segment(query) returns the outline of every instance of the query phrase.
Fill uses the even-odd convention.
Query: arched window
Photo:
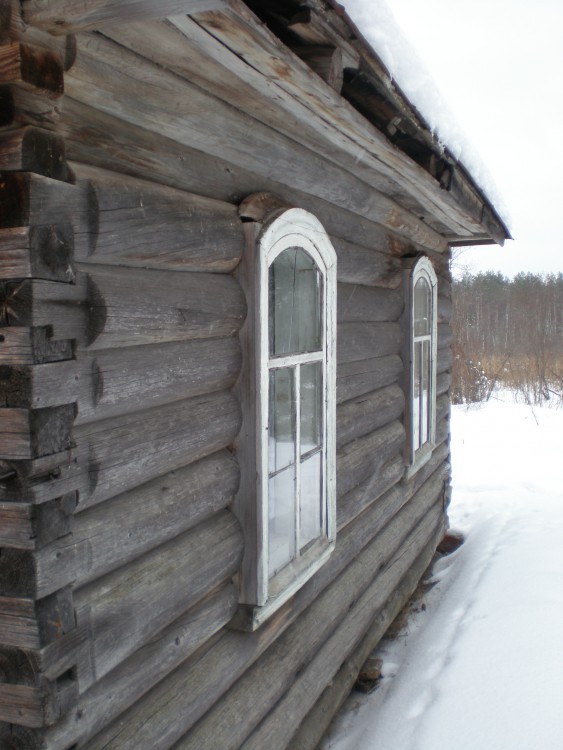
[[[432,265],[428,258],[424,257],[417,261],[411,270],[409,287],[410,337],[410,418],[409,432],[411,474],[430,458],[435,440],[436,418],[436,367],[437,345],[437,279]]]
[[[241,600],[263,609],[252,614],[254,627],[291,596],[326,560],[333,548],[336,530],[335,495],[335,342],[336,254],[324,229],[315,217],[301,209],[288,209],[264,225],[255,243],[254,268],[256,421],[254,438],[256,447],[255,486],[256,533],[247,534],[247,543],[256,545],[256,551],[248,550],[243,563]],[[239,507],[249,500],[240,496]]]

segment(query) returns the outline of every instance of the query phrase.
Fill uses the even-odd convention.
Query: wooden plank
[[[109,724],[128,708],[133,705],[156,684],[193,654],[203,647],[213,647],[213,635],[228,623],[236,608],[236,590],[232,584],[227,584],[197,604],[159,633],[147,644],[94,684],[80,696],[76,709],[65,716],[60,722],[45,733],[45,749],[51,749],[66,746],[92,735],[101,728]],[[146,679],[147,674],[151,674],[151,680]]]
[[[405,399],[402,389],[398,385],[393,384],[340,404],[337,409],[337,430],[336,439],[338,448],[355,439],[400,418],[403,412]]]
[[[225,4],[225,0],[88,0],[77,5],[73,0],[23,0],[22,4],[24,21],[31,25],[46,29],[55,35],[111,24],[129,22],[141,19],[159,18],[179,14],[192,14],[207,10],[221,9]]]
[[[61,137],[40,129],[32,127],[25,127],[14,131],[0,134],[0,171],[9,171],[13,170],[38,173],[57,180],[67,180],[68,172],[65,157],[64,141]]]
[[[369,357],[364,359],[338,364],[337,373],[337,402],[341,403],[388,385],[397,382],[403,371],[402,359],[398,355],[394,354],[382,357]]]
[[[72,229],[69,225],[48,225],[33,227],[19,227],[0,230],[0,279],[12,279],[33,278],[48,279],[56,281],[71,281],[75,275],[72,259],[74,241]]]
[[[64,88],[63,79],[63,62],[60,55],[51,51],[20,43],[16,41],[0,45],[0,85],[14,84],[27,90],[34,92],[39,91],[46,96],[57,98],[62,96]]]
[[[92,634],[91,653],[96,681],[109,672],[219,585],[228,582],[239,566],[243,550],[243,537],[238,521],[230,512],[224,511],[216,516],[120,569],[75,591],[74,598],[78,625],[85,624]],[[82,690],[88,686],[81,680]]]
[[[41,578],[53,579],[61,568],[72,568],[75,586],[80,586],[122,566],[212,517],[230,504],[239,480],[239,471],[236,463],[229,453],[222,451],[181,469],[166,474],[112,499],[109,504],[103,503],[74,515],[71,537],[61,538],[39,552]]]
[[[282,171],[285,180],[300,190],[312,193],[363,213],[369,218],[433,249],[444,249],[443,239],[418,218],[381,193],[365,190],[365,183],[323,158],[240,112],[142,58],[98,36],[84,36],[75,64],[65,79],[67,95],[149,130],[158,132],[180,143],[223,159],[268,178]],[[224,138],[224,122],[229,122],[229,139]]]
[[[74,432],[76,444],[75,454],[78,462],[77,475],[80,492],[80,509],[85,508],[138,486],[170,471],[176,470],[224,448],[232,442],[240,429],[241,417],[238,401],[228,392],[220,392],[189,399],[123,416],[76,426]]]
[[[0,409],[0,457],[7,459],[27,459],[63,451],[71,447],[72,443],[72,425],[74,418],[74,409],[73,404],[43,409],[33,410],[14,408],[8,408]]]
[[[392,322],[398,320],[403,310],[404,304],[404,296],[402,292],[397,290],[384,288],[370,287],[358,284],[347,284],[339,283],[338,288],[337,308],[338,316],[338,322]]]
[[[401,328],[398,323],[390,322],[367,323],[363,322],[347,322],[338,324],[337,331],[338,346],[337,351],[337,360],[339,367],[342,363],[346,363],[386,356],[400,353],[402,343]]]
[[[89,208],[87,221],[76,224],[76,259],[86,262],[188,271],[231,272],[240,260],[243,247],[243,230],[234,205],[209,199],[122,175],[73,163],[73,168]]]

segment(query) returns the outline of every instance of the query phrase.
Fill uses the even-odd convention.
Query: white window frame
[[[292,208],[277,214],[264,224],[254,243],[253,267],[244,271],[243,287],[246,280],[250,324],[243,344],[254,372],[250,374],[246,404],[251,406],[253,385],[256,409],[254,431],[249,426],[242,438],[248,440],[254,432],[253,452],[242,447],[241,453],[254,453],[254,497],[252,497],[253,483],[248,477],[241,477],[241,487],[235,508],[245,530],[245,543],[251,547],[246,550],[239,576],[239,601],[246,606],[246,623],[239,626],[254,630],[292,596],[328,559],[335,546],[336,530],[336,368],[335,347],[336,323],[336,253],[322,224],[311,214],[302,209]],[[322,466],[324,531],[326,535],[309,545],[273,577],[269,577],[268,550],[268,482],[269,373],[271,369],[308,363],[321,360],[323,372],[323,431]],[[322,292],[322,353],[284,355],[269,358],[269,269],[273,262],[285,249],[300,247],[312,258],[323,277]],[[252,466],[247,460],[241,471],[250,473]],[[254,286],[254,295],[250,294],[250,285]],[[254,502],[254,510],[247,506]],[[254,347],[249,339],[254,336]]]
[[[423,256],[417,260],[408,272],[408,301],[409,343],[408,422],[407,428],[408,442],[408,465],[406,473],[407,479],[414,475],[431,457],[435,446],[436,434],[436,388],[437,366],[437,277],[431,262],[427,257]],[[428,440],[416,449],[414,430],[417,423],[414,418],[415,400],[415,344],[423,339],[430,340],[430,346],[429,411]],[[430,320],[430,333],[422,336],[415,336],[414,315],[414,294],[416,283],[423,278],[428,284],[431,291]]]

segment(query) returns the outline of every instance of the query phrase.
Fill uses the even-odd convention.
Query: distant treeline
[[[467,275],[453,282],[453,298],[454,361],[452,390],[454,403],[463,403],[487,399],[497,383],[516,390],[530,403],[539,403],[553,398],[563,402],[563,274],[540,275],[529,273],[520,273],[511,280],[499,273],[488,272],[475,275]]]

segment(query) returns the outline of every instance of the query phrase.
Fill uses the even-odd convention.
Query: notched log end
[[[88,274],[86,287],[87,291],[87,314],[85,338],[86,346],[90,346],[104,330],[107,318],[107,306],[104,298],[94,280]]]
[[[274,212],[286,210],[293,207],[277,195],[265,192],[259,192],[251,195],[244,199],[239,206],[239,216],[242,221],[249,221],[262,222]]]
[[[59,54],[50,51],[21,45],[21,75],[24,82],[30,84],[35,88],[44,90],[55,97],[63,96],[64,90],[64,77],[63,62]]]

